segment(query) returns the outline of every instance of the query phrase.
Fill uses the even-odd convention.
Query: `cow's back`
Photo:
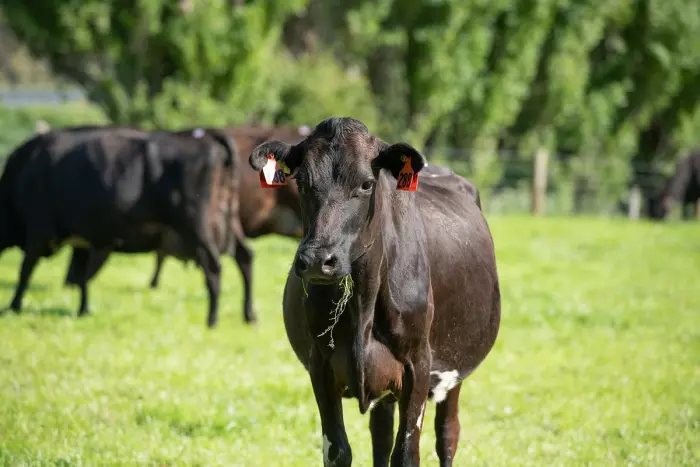
[[[478,191],[469,181],[451,172],[438,173],[428,170],[425,174],[421,173],[417,194],[422,219],[427,235],[435,309],[434,320],[431,330],[431,342],[435,350],[433,365],[435,371],[458,371],[462,376],[472,372],[488,353],[494,344],[500,323],[500,295],[493,240],[487,223],[480,208]]]

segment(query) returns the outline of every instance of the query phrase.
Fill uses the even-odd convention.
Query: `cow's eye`
[[[361,186],[361,190],[363,191],[367,191],[371,190],[374,184],[374,181],[372,180],[366,180]]]

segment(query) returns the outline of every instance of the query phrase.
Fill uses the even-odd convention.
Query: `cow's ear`
[[[260,183],[263,188],[271,188],[288,185],[287,177],[295,173],[301,162],[301,150],[296,146],[276,140],[272,140],[261,144],[254,149],[249,157],[249,163],[253,169],[259,172],[260,176]]]
[[[427,160],[420,152],[410,145],[406,143],[395,143],[397,144],[388,145],[380,149],[378,156],[373,160],[372,165],[376,168],[389,170],[395,178],[398,178],[400,173],[404,167],[407,158],[410,157],[411,162],[410,165],[414,174],[418,174],[427,164]]]
[[[291,173],[295,172],[301,162],[300,152],[297,147],[277,140],[272,140],[261,144],[252,151],[249,157],[249,163],[254,170],[260,171],[265,167],[269,159],[269,155],[273,156],[276,162],[280,162],[289,169]]]

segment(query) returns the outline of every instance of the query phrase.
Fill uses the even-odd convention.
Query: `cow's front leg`
[[[26,248],[22,264],[20,270],[19,279],[16,288],[15,294],[10,305],[10,308],[17,313],[20,313],[22,305],[23,298],[33,272],[40,258],[39,253],[40,249],[33,245]]]
[[[351,449],[344,426],[341,393],[335,382],[332,371],[328,363],[317,350],[313,350],[311,359],[310,374],[314,393],[320,414],[323,440],[323,457],[324,467],[346,467],[351,465],[352,461]]]
[[[395,444],[391,459],[391,467],[420,466],[419,445],[423,419],[429,391],[430,378],[429,374],[431,361],[429,346],[427,342],[416,352],[413,361],[406,365],[404,371],[402,390],[399,402],[399,426]]]

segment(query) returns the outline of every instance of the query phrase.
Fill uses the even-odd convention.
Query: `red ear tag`
[[[262,188],[273,188],[287,185],[287,178],[286,174],[290,171],[281,164],[276,161],[273,154],[268,154],[268,160],[266,164],[260,172],[260,183]]]
[[[416,191],[418,182],[418,174],[413,171],[411,164],[411,156],[402,156],[402,161],[405,160],[404,165],[398,176],[396,189],[404,191]]]

